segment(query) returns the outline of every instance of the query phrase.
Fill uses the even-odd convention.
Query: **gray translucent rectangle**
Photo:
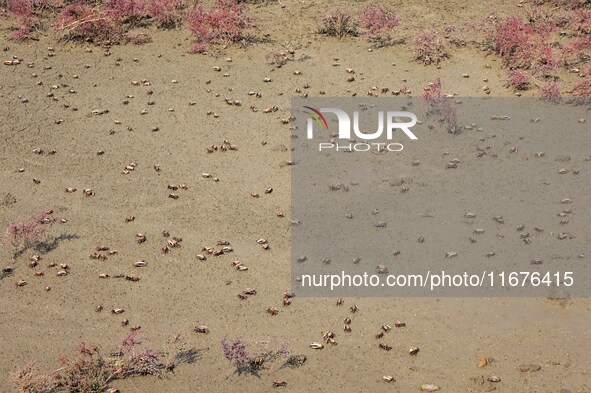
[[[591,142],[587,106],[570,103],[549,103],[536,98],[439,98],[429,101],[422,98],[293,98],[292,106],[292,289],[299,296],[587,296],[591,293],[589,259],[591,240]],[[376,132],[382,118],[382,133],[369,140],[366,135]],[[413,120],[416,115],[417,124],[401,129]],[[355,132],[356,111],[359,131]]]

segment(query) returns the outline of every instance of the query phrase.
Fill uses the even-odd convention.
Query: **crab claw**
[[[310,344],[310,348],[315,349],[320,349],[324,348],[324,345],[320,343],[316,342],[314,342]]]

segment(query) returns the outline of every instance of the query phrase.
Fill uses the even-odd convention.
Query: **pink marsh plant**
[[[507,82],[507,86],[513,88],[517,90],[526,90],[529,86],[530,81],[531,77],[526,71],[520,70],[510,70],[508,73]]]
[[[52,224],[57,221],[58,218],[47,212],[43,212],[39,214],[22,221],[13,221],[9,223],[5,231],[4,238],[4,243],[13,246],[13,257],[15,258],[22,252],[28,249],[34,248],[37,246],[44,240],[45,224]]]
[[[379,3],[371,3],[362,10],[358,16],[359,26],[366,30],[369,35],[377,35],[389,31],[398,26],[400,21],[392,8]]]
[[[60,357],[60,366],[57,370],[44,374],[39,372],[35,362],[30,362],[16,369],[10,376],[10,380],[20,392],[29,393],[81,392],[88,393],[106,392],[112,381],[133,377],[151,375],[161,378],[167,370],[172,370],[173,362],[189,362],[186,358],[188,352],[175,347],[171,352],[165,352],[161,354],[149,349],[141,347],[142,341],[134,331],[124,338],[117,352],[112,353],[108,356],[103,355],[99,347],[84,341],[79,342],[73,355]],[[176,344],[180,339],[178,335],[174,340]],[[167,359],[163,358],[165,354]]]
[[[39,25],[39,20],[34,14],[34,5],[33,0],[7,0],[6,3],[8,11],[13,15],[14,15],[19,27],[10,34],[10,38],[15,41],[20,42],[28,39]]]
[[[439,122],[443,123],[446,127],[449,133],[456,135],[461,133],[461,128],[458,124],[457,113],[455,108],[451,104],[449,99],[442,95],[442,87],[441,80],[438,78],[426,87],[422,96],[428,106],[427,115],[430,116],[436,116]]]
[[[560,102],[562,97],[559,85],[554,81],[547,81],[540,87],[539,94],[542,99],[551,102],[556,103]]]
[[[188,28],[195,37],[197,46],[201,49],[205,49],[209,44],[226,44],[238,42],[245,38],[245,30],[254,25],[253,20],[247,14],[247,9],[245,5],[241,4],[236,0],[215,0],[209,9],[204,8],[201,3],[186,13],[185,20]],[[196,52],[200,50],[193,50]]]
[[[449,57],[447,46],[442,35],[435,30],[429,29],[430,30],[425,30],[413,38],[410,43],[410,47],[414,54],[415,59],[427,65],[430,64],[438,64],[445,58]]]

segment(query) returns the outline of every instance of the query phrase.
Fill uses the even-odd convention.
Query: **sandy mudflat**
[[[440,76],[446,93],[456,92],[460,97],[483,96],[482,85],[488,85],[493,96],[513,96],[504,86],[505,73],[498,58],[473,48],[453,48],[452,57],[437,67],[418,64],[404,45],[370,51],[364,38],[331,39],[314,34],[316,13],[330,4],[284,1],[285,9],[276,4],[253,9],[259,36],[268,33],[272,42],[220,50],[219,56],[187,54],[190,38],[184,30],[153,32],[153,42],[142,46],[113,46],[108,57],[99,46],[60,44],[50,34],[28,44],[7,42],[4,20],[2,46],[9,46],[3,57],[19,56],[24,62],[18,66],[0,66],[0,227],[50,208],[68,221],[46,229],[49,236],[76,235],[42,256],[37,269],[27,267],[30,250],[13,263],[10,249],[0,249],[0,265],[13,266],[15,274],[0,281],[0,392],[14,391],[7,375],[18,365],[35,358],[44,372],[57,368],[57,360],[83,338],[98,344],[109,353],[130,330],[119,322],[125,317],[149,338],[149,346],[160,349],[171,335],[179,331],[199,353],[198,360],[159,380],[147,377],[112,383],[124,392],[271,391],[273,379],[287,380],[286,392],[415,392],[426,382],[441,386],[441,392],[479,392],[494,388],[500,392],[591,392],[590,350],[591,303],[584,297],[559,301],[542,298],[346,298],[340,308],[333,298],[295,298],[289,307],[281,307],[283,293],[290,288],[290,166],[281,166],[290,156],[290,128],[279,121],[290,116],[290,97],[307,83],[309,95],[347,96],[354,92],[363,97],[372,87],[398,89],[405,85],[418,97],[424,86]],[[548,152],[542,172],[519,177],[519,197],[536,199],[527,190],[541,190],[540,181],[549,180],[549,195],[556,199],[554,210],[540,211],[538,203],[517,211],[506,209],[505,226],[499,229],[486,218],[491,239],[499,232],[513,239],[522,220],[531,230],[541,221],[549,225],[529,246],[551,259],[561,209],[560,198],[572,197],[571,234],[572,258],[582,253],[591,258],[589,195],[591,163],[588,136],[579,131],[580,144],[540,146],[526,135],[508,132],[488,141],[500,158],[489,161],[491,170],[502,171],[511,180],[519,163],[541,150]],[[449,150],[462,161],[461,172],[482,166],[474,148],[481,143],[476,132],[456,136],[440,134],[401,161],[401,174],[427,186],[410,189],[417,210],[444,217],[455,213],[433,203],[429,185],[449,177],[455,189],[471,187],[470,178],[443,169],[442,151]],[[253,350],[286,341],[293,353],[308,356],[302,368],[263,369],[259,376],[236,375],[219,348],[222,338],[242,336]],[[398,7],[408,20],[403,36],[427,24],[459,23],[490,11],[491,5],[475,2],[425,1]],[[308,54],[307,60],[290,62],[280,69],[266,63],[267,52],[284,47],[296,48],[296,58]],[[224,238],[235,252],[199,262],[195,255]],[[408,325],[383,337],[393,350],[381,351],[374,336],[384,323],[392,325],[399,319]],[[457,248],[480,256],[489,251],[489,245],[527,247],[520,242],[500,240]],[[338,344],[316,352],[308,347],[328,330],[335,331]],[[163,256],[162,229],[182,238],[182,246]],[[88,259],[99,243],[119,251],[105,261]],[[354,303],[361,309],[353,316],[352,333],[342,333],[342,322]],[[207,146],[221,145],[225,138],[238,147],[237,151],[206,153]],[[140,282],[99,278],[100,273],[141,275]],[[70,275],[57,278],[55,268],[46,267],[53,261],[70,265]],[[167,184],[187,183],[188,189],[174,191],[180,198],[170,200]],[[517,13],[517,2],[497,1],[494,7]],[[259,292],[242,302],[235,296],[249,286]],[[518,369],[521,364],[539,364],[540,371],[525,374]],[[241,273],[230,266],[235,258],[250,268]],[[191,332],[198,323],[209,326],[209,335]],[[556,175],[560,167],[579,170],[579,175]],[[356,70],[355,82],[347,82],[346,66]],[[509,153],[506,141],[522,146],[516,154]],[[266,237],[271,247],[267,252],[255,241]],[[481,356],[492,360],[486,368],[476,367]],[[395,375],[397,382],[388,384],[381,379],[384,374]],[[480,381],[494,374],[502,380],[493,384]],[[133,262],[142,259],[149,263],[144,269],[134,268]],[[136,244],[135,233],[145,233],[147,242]],[[407,355],[413,345],[422,349],[416,357]],[[121,173],[130,162],[138,165],[127,175]],[[568,163],[553,161],[558,155],[570,155]],[[425,225],[419,216],[404,225]],[[225,98],[242,101],[242,106],[227,105]],[[111,308],[125,308],[123,315],[111,315]],[[272,305],[280,311],[275,317],[265,311]],[[33,154],[35,147],[57,154]],[[96,193],[90,198],[81,194],[87,187]],[[203,172],[219,178],[219,183],[202,176]],[[29,282],[25,287],[14,286],[20,278]],[[131,84],[147,78],[151,86]],[[55,47],[55,56],[48,57],[47,46]],[[358,2],[343,2],[342,6],[356,8]],[[108,109],[108,114],[92,115],[94,110]],[[271,105],[279,108],[277,112],[263,113]],[[76,193],[65,193],[66,186],[78,188]],[[46,272],[44,277],[34,277],[37,270]],[[260,91],[262,98],[247,94]]]

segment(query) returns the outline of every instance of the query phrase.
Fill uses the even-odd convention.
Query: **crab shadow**
[[[57,248],[62,241],[78,239],[79,235],[73,234],[64,233],[58,236],[53,236],[46,238],[31,245],[25,245],[21,247],[13,252],[13,260],[15,260],[21,256],[26,252],[31,249],[43,254],[45,254]]]
[[[176,369],[179,365],[186,364],[194,364],[202,358],[202,354],[203,350],[194,347],[192,348],[184,349],[177,352],[172,359],[170,363],[166,365],[166,369],[170,372],[174,374]]]
[[[239,375],[250,375],[258,377],[256,378],[261,378],[260,372],[264,369],[263,363],[258,361],[254,359],[250,359],[247,361],[236,364],[235,373]]]
[[[202,358],[201,352],[203,351],[196,348],[189,348],[189,349],[178,352],[175,357],[175,364],[193,364]]]
[[[272,370],[276,360],[279,359],[278,355],[270,352],[262,355],[260,357],[249,359],[246,361],[236,364],[236,368],[235,373],[239,375],[252,375],[261,378],[260,371],[267,369]],[[303,355],[292,355],[283,359],[279,369],[290,368],[294,369],[302,366],[307,362],[307,357]]]
[[[63,233],[62,235],[49,237],[37,243],[33,246],[31,248],[39,253],[46,254],[51,251],[56,249],[60,244],[61,242],[74,240],[81,237],[75,234]],[[28,248],[24,248],[18,252],[17,256],[22,255]]]

